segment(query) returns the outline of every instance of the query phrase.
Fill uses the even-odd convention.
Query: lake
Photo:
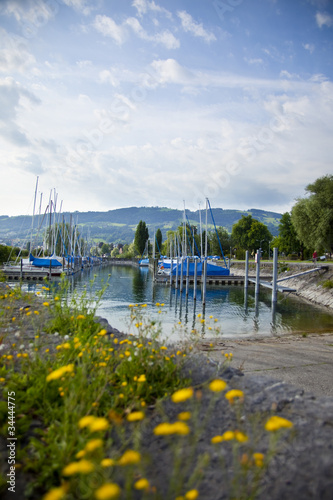
[[[292,295],[278,294],[278,301],[274,311],[271,305],[271,291],[262,288],[256,301],[254,286],[249,286],[246,296],[243,286],[207,287],[206,304],[204,309],[201,300],[201,291],[199,286],[197,292],[197,300],[193,300],[193,288],[189,287],[189,296],[185,297],[185,289],[182,293],[167,285],[154,283],[152,273],[148,268],[142,268],[116,265],[107,267],[97,268],[69,278],[71,289],[79,293],[90,287],[89,281],[93,280],[91,287],[93,293],[109,283],[96,313],[107,319],[110,325],[126,333],[136,333],[135,323],[130,324],[131,305],[138,304],[137,310],[146,317],[160,323],[162,327],[162,337],[174,342],[181,337],[195,335],[203,338],[222,337],[240,339],[298,333],[324,332],[333,331],[333,314],[311,305]]]

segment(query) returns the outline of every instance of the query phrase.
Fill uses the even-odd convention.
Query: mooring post
[[[196,300],[197,288],[197,259],[195,259],[194,264],[194,284],[193,295],[193,299]]]
[[[245,255],[245,271],[244,288],[247,289],[248,287],[248,280],[249,262],[249,252],[250,251],[246,250]]]
[[[260,247],[257,251],[256,256],[256,279],[255,290],[255,294],[259,294],[260,284],[260,263],[261,253],[261,249]]]
[[[186,262],[186,296],[188,296],[189,280],[189,267],[190,261],[189,257],[187,257]]]
[[[278,264],[278,248],[274,247],[273,250],[273,271],[272,290],[272,301],[273,303],[277,302],[277,284]]]
[[[180,290],[182,293],[183,287],[183,257],[181,257],[181,265],[180,280]]]
[[[207,259],[205,259],[203,263],[204,265],[203,264],[202,280],[203,278],[202,287],[202,301],[203,305],[205,305],[206,299],[206,290],[207,272]]]
[[[179,267],[179,258],[177,255],[176,262],[176,274],[175,289],[178,289],[178,283]]]
[[[172,286],[172,282],[173,266],[172,249],[172,239],[170,242],[170,287]]]

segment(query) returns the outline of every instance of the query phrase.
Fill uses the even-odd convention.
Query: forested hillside
[[[72,214],[66,213],[55,216],[57,222],[62,222],[64,217],[65,222],[71,222],[77,226],[82,237],[109,243],[129,243],[133,241],[136,227],[140,220],[146,221],[151,237],[159,227],[165,240],[167,231],[176,229],[183,221],[183,211],[159,207],[130,207],[103,212],[76,212]],[[31,216],[0,216],[0,242],[8,244],[19,244],[30,239],[31,231],[42,239],[42,235],[49,222],[49,216],[35,216],[33,223]],[[233,210],[226,210],[219,208],[212,209],[216,226],[224,226],[230,233],[233,225],[243,216],[251,214],[253,218],[267,225],[272,235],[278,235],[278,225],[282,214],[255,209],[251,209],[247,211]],[[199,231],[200,217],[199,211],[192,211],[186,210],[187,217],[191,224],[197,226]],[[209,229],[213,229],[213,221],[209,211],[208,218]],[[202,223],[205,223],[205,213],[203,209],[201,213]]]

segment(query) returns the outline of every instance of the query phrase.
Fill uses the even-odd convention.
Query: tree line
[[[333,175],[327,175],[320,178],[305,188],[306,194],[305,198],[298,198],[291,211],[283,214],[279,226],[279,235],[274,238],[265,224],[255,219],[250,215],[244,216],[234,225],[230,234],[224,227],[219,227],[214,231],[207,231],[207,249],[209,255],[226,256],[234,256],[239,259],[243,259],[247,249],[253,257],[257,249],[261,248],[264,258],[269,256],[273,247],[277,247],[279,252],[290,258],[310,258],[313,251],[332,254],[333,248]],[[188,223],[184,226],[180,225],[176,231],[167,231],[166,240],[162,243],[162,234],[159,228],[155,235],[156,253],[162,255],[170,255],[170,249],[173,248],[173,254],[184,254],[184,246],[188,255],[200,255],[205,252],[206,231],[199,235],[197,226]],[[136,230],[133,249],[142,255],[149,237],[148,227],[144,221],[140,221]]]

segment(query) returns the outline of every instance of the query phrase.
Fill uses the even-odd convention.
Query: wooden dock
[[[240,286],[238,285],[244,286],[245,280],[244,276],[224,276],[215,276],[207,277],[206,285],[213,286],[233,286],[231,285]],[[170,276],[156,275],[155,278],[155,282],[167,285],[170,285]],[[194,286],[194,277],[190,276],[188,279],[189,286]],[[202,279],[200,275],[197,279],[197,285],[202,285]],[[176,281],[176,277],[174,275],[172,278],[172,285],[175,285]],[[184,287],[186,284],[186,276],[183,276],[182,280]],[[180,285],[180,277],[178,277],[178,285]],[[271,279],[268,275],[265,279]]]
[[[276,288],[278,292],[284,293],[289,292],[287,293],[296,292],[296,289],[290,288],[291,287],[286,287],[282,285],[278,285],[277,283]],[[273,285],[272,282],[264,281],[260,280],[260,286],[262,286],[266,288],[273,289]],[[248,281],[253,284],[256,284],[256,279],[254,278],[249,278]]]

